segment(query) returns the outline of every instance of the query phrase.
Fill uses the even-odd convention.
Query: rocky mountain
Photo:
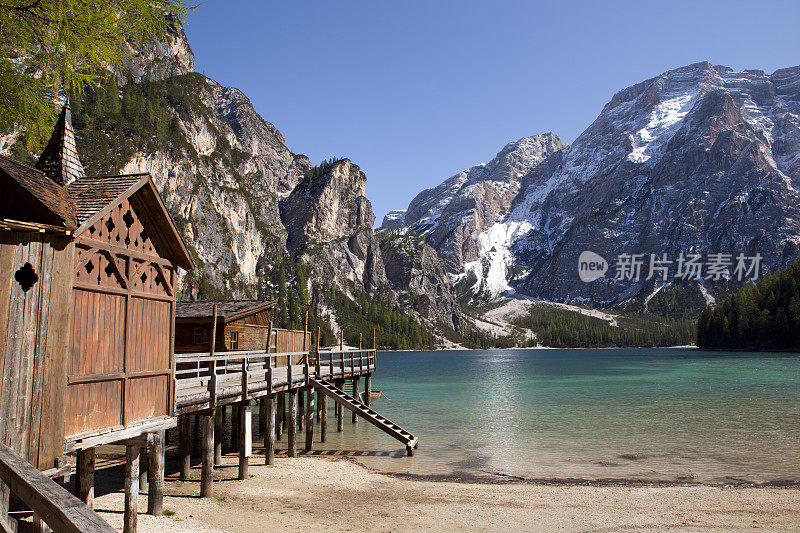
[[[658,289],[665,281],[647,280],[650,253],[671,261],[666,282],[674,281],[680,254],[698,253],[708,268],[710,254],[722,254],[728,274],[733,275],[737,256],[761,254],[766,270],[780,269],[799,254],[800,228],[800,66],[769,74],[759,71],[734,72],[731,68],[698,63],[670,71],[616,93],[591,125],[568,147],[554,140],[519,164],[525,175],[506,180],[511,206],[497,212],[497,219],[475,225],[477,247],[459,236],[442,239],[442,234],[459,233],[455,224],[444,231],[436,230],[469,170],[422,194],[410,204],[400,231],[416,231],[441,253],[453,278],[469,284],[474,292],[486,291],[494,295],[510,290],[545,299],[587,301],[606,306]],[[578,275],[578,257],[588,249],[608,261],[609,273],[592,282],[582,282]],[[620,254],[644,254],[640,279],[614,279]],[[696,287],[708,294],[729,289],[729,281],[703,270]],[[469,225],[479,214],[473,210],[460,223]],[[500,179],[492,187],[503,187]],[[458,204],[450,211],[462,211]]]
[[[436,251],[422,239],[411,234],[394,234],[383,238],[380,249],[387,276],[393,287],[401,296],[403,302],[433,324],[442,324],[453,330],[461,330],[463,325],[462,315],[457,301],[452,291],[448,274],[444,262]]]
[[[378,242],[374,232],[375,217],[370,203],[365,196],[366,175],[347,158],[321,166],[314,172],[309,172],[281,203],[282,221],[288,233],[286,245],[289,252],[298,255],[308,263],[321,279],[333,281],[341,290],[349,291],[352,286],[362,288],[370,293],[376,293],[388,284]]]
[[[384,308],[370,307],[372,315],[386,320],[400,300],[386,277],[380,246],[374,231],[375,216],[365,194],[366,177],[356,164],[344,159],[314,167],[306,156],[294,154],[279,131],[256,112],[246,95],[193,71],[194,55],[180,25],[162,41],[143,48],[129,43],[130,59],[102,86],[71,97],[79,154],[89,174],[150,172],[195,261],[196,269],[180,280],[182,298],[255,297],[279,297],[283,323],[298,326],[304,307],[312,302],[333,321],[329,325],[335,332],[346,317],[323,300],[333,287],[340,292],[331,296],[342,305],[343,298],[380,300]],[[409,345],[388,323],[378,335],[386,344]],[[407,330],[417,328],[408,321],[426,318],[412,312],[402,323]],[[17,146],[13,156],[29,160],[36,154],[26,154]],[[445,287],[432,290],[451,291],[445,275]],[[359,304],[347,305],[350,316]],[[452,306],[446,315],[452,323]],[[313,285],[322,288],[309,294]]]

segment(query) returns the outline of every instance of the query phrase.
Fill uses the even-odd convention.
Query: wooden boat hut
[[[55,460],[70,451],[91,450],[77,466],[84,499],[90,499],[94,446],[129,439],[174,426],[173,330],[178,269],[192,270],[193,264],[149,174],[86,177],[76,151],[68,103],[62,111],[51,138],[34,169],[6,157],[0,157],[0,259],[0,433],[0,440],[41,470],[51,468]]]
[[[266,301],[262,300],[229,300],[225,301],[199,301],[177,302],[176,307],[176,324],[175,353],[203,352],[208,350],[211,337],[211,328],[215,305],[217,309],[217,328],[215,340],[215,350],[220,352],[242,350],[264,350],[267,345],[267,339],[271,317],[271,310],[275,307],[277,300]]]

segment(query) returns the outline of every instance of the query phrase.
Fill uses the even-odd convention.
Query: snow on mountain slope
[[[479,165],[417,196],[406,213],[407,228],[420,232],[443,256],[455,282],[467,281],[471,290],[495,295],[512,290],[551,300],[586,300],[607,305],[653,288],[646,280],[615,280],[613,267],[606,276],[590,284],[579,281],[576,263],[581,252],[588,249],[603,256],[611,265],[620,253],[665,254],[674,261],[683,252],[762,255],[766,271],[780,268],[798,255],[800,235],[800,67],[782,69],[770,75],[754,70],[740,72],[703,62],[670,71],[617,92],[595,120],[567,149],[560,141],[535,154],[521,154],[516,168],[526,170],[503,183],[502,174],[487,176],[488,165]],[[477,196],[469,187],[487,181],[512,191],[510,208],[490,209],[491,215],[475,223],[481,208],[464,203],[463,199]],[[703,280],[711,292],[726,280]]]

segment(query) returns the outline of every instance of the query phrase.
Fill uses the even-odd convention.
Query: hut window
[[[26,262],[15,274],[15,279],[20,285],[23,291],[26,292],[38,281],[38,276],[29,262]]]
[[[230,349],[233,350],[238,350],[238,332],[233,331],[235,332],[231,332],[230,343]]]
[[[195,327],[193,331],[193,342],[195,343],[199,343],[203,341],[203,328],[199,327]]]

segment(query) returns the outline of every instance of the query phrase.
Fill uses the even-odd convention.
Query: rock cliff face
[[[288,233],[287,248],[291,253],[303,257],[321,279],[331,280],[343,290],[348,291],[354,286],[374,293],[388,285],[379,246],[373,229],[375,218],[370,202],[365,197],[366,176],[359,167],[346,159],[319,167],[306,176],[281,203],[281,218]]]
[[[474,290],[495,295],[510,290],[550,300],[588,300],[601,305],[609,305],[653,289],[653,281],[645,281],[650,264],[644,264],[640,280],[614,280],[613,264],[620,254],[655,254],[676,261],[681,252],[700,254],[705,263],[709,254],[761,255],[768,270],[780,268],[799,254],[800,230],[800,67],[780,70],[770,75],[757,71],[734,72],[729,68],[700,63],[671,71],[618,92],[588,129],[569,147],[552,140],[537,152],[523,156],[519,168],[523,175],[507,180],[511,204],[503,209],[490,208],[488,217],[468,204],[464,210],[456,200],[472,169],[420,194],[409,207],[403,227],[418,231],[441,253],[451,274]],[[588,284],[578,277],[578,256],[586,249],[602,255],[613,267],[606,276]],[[698,281],[703,294],[727,287],[727,281],[707,278],[705,270]],[[451,212],[465,213],[459,221],[440,230]],[[494,203],[473,192],[466,197],[478,197],[477,205]],[[471,240],[463,234],[463,226],[477,233]],[[500,188],[504,182],[498,178],[491,186]]]
[[[478,165],[453,176],[437,187],[423,191],[412,200],[402,217],[393,211],[385,222],[384,229],[397,228],[402,225],[415,234],[424,236],[427,242],[439,252],[450,274],[463,273],[467,264],[473,269],[482,269],[481,259],[484,254],[490,253],[495,244],[485,238],[486,233],[508,215],[521,187],[523,178],[550,155],[567,147],[555,134],[546,133],[521,139],[505,146],[491,162]],[[505,288],[505,280],[495,276],[481,276],[474,289],[477,293],[486,290],[496,293]],[[502,287],[493,287],[496,280]]]
[[[386,274],[394,289],[403,295],[403,301],[429,321],[443,324],[454,330],[462,330],[462,319],[458,304],[452,292],[447,271],[443,261],[437,252],[421,238],[409,234],[403,235],[389,235],[383,239],[380,249],[386,270]]]

